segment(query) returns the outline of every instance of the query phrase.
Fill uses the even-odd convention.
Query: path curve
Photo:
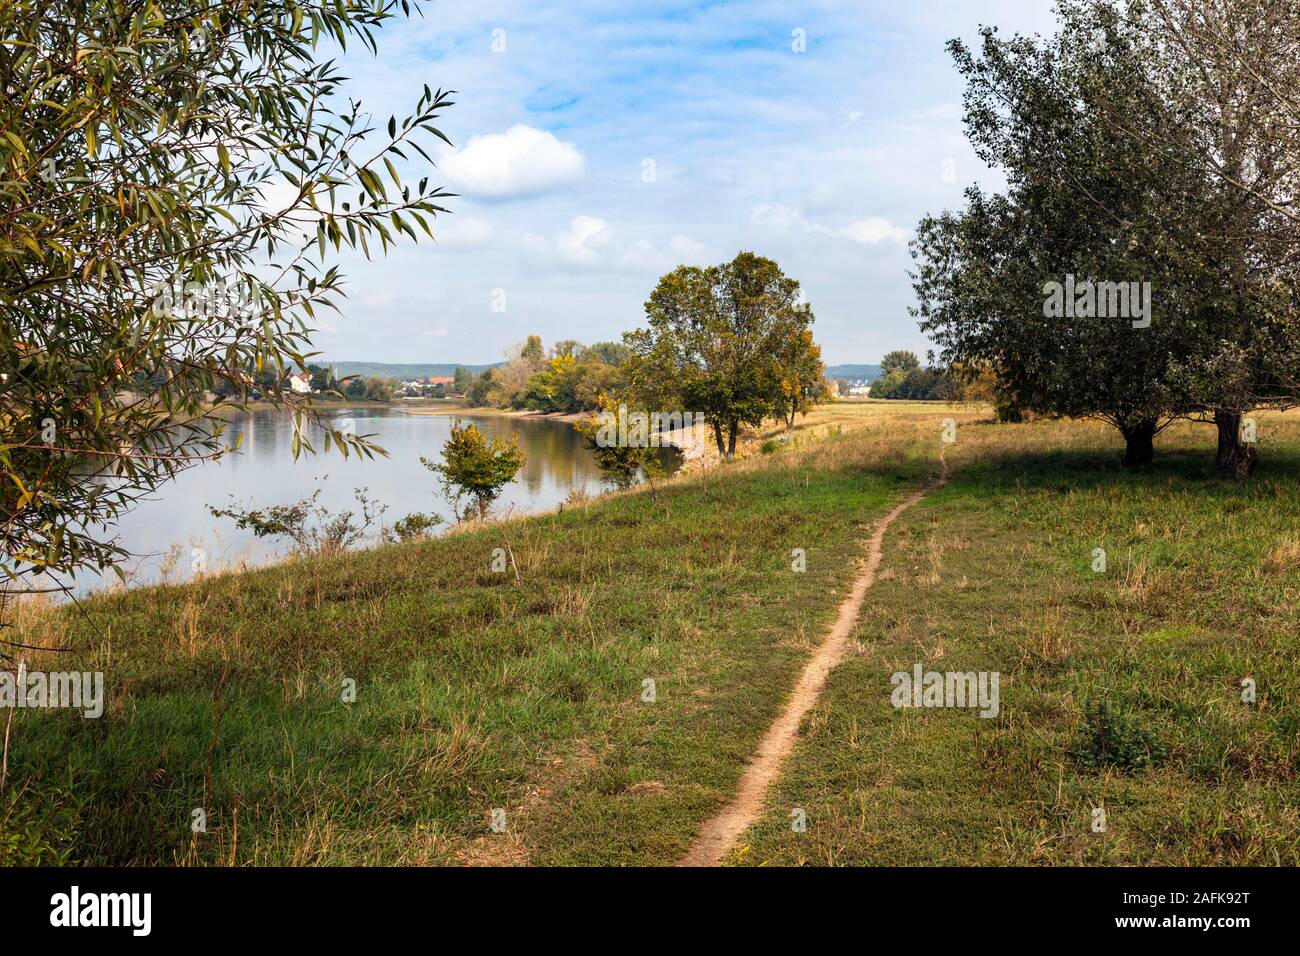
[[[768,790],[779,774],[782,765],[794,748],[803,717],[816,702],[830,672],[843,658],[854,625],[860,614],[867,590],[873,585],[882,559],[884,534],[898,517],[947,480],[949,471],[941,448],[939,475],[925,486],[900,503],[879,522],[869,544],[867,560],[842,604],[831,630],[804,668],[787,705],[765,733],[752,760],[740,779],[735,797],[723,810],[704,824],[678,866],[697,867],[718,865],[740,837],[760,817]]]

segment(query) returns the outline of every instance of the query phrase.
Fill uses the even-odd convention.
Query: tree
[[[806,415],[816,403],[829,397],[829,385],[824,378],[825,366],[822,361],[820,348],[813,340],[811,329],[800,328],[778,337],[773,357],[779,369],[778,400],[773,409],[773,415],[785,422],[787,428],[792,428],[797,414]]]
[[[880,365],[883,377],[895,372],[905,375],[909,372],[920,367],[920,362],[917,356],[912,351],[896,350],[886,354],[882,359]]]
[[[631,353],[627,346],[620,342],[600,342],[588,346],[582,350],[581,356],[584,361],[596,362],[617,367],[622,365],[629,358]]]
[[[486,518],[492,504],[525,464],[526,458],[515,438],[508,442],[499,438],[490,439],[473,424],[463,426],[458,418],[453,423],[450,436],[443,446],[441,464],[421,456],[420,463],[439,476],[444,493],[454,504],[459,516],[461,499],[468,496],[479,519]]]
[[[536,335],[529,335],[526,340],[519,348],[519,357],[525,361],[538,365],[545,361],[546,355],[540,336]]]
[[[505,351],[506,363],[493,371],[492,386],[489,395],[490,401],[501,407],[523,408],[522,396],[532,375],[546,366],[545,351],[539,336],[530,334],[526,341],[513,345]]]
[[[367,401],[388,403],[393,401],[394,393],[399,384],[398,380],[390,377],[374,376],[365,378],[364,396]]]
[[[657,448],[652,448],[650,442],[617,441],[611,442],[602,439],[602,429],[607,428],[610,417],[618,414],[621,399],[603,393],[599,398],[600,415],[594,415],[577,423],[575,427],[585,439],[587,447],[591,450],[600,471],[620,489],[626,489],[634,485],[643,474],[652,480],[659,473]],[[636,409],[641,413],[649,417],[645,409]],[[628,414],[625,406],[623,414]]]
[[[419,0],[248,0],[237,3],[14,0],[0,6],[0,251],[0,495],[5,575],[25,581],[32,572],[114,566],[126,556],[112,536],[114,523],[132,504],[183,469],[225,453],[223,406],[245,407],[251,393],[327,428],[325,446],[373,454],[365,439],[340,433],[283,383],[290,371],[307,366],[315,309],[334,308],[343,277],[331,260],[343,245],[378,252],[428,226],[442,191],[398,179],[397,162],[419,175],[422,138],[444,138],[433,124],[450,99],[425,87],[411,116],[376,123],[340,95],[347,80],[332,61],[317,59],[317,40],[355,41],[375,51],[374,32]],[[312,450],[304,427],[297,427],[291,451]]]
[[[1113,134],[1129,138],[1167,165],[1170,157],[1192,157],[1212,186],[1217,214],[1198,224],[1211,246],[1206,258],[1216,266],[1217,281],[1207,288],[1205,304],[1189,337],[1192,347],[1175,369],[1185,389],[1195,396],[1198,409],[1215,423],[1219,435],[1215,474],[1234,481],[1247,477],[1259,462],[1255,445],[1243,439],[1242,419],[1252,407],[1286,407],[1296,404],[1300,380],[1300,306],[1296,294],[1300,264],[1300,108],[1300,7],[1271,0],[1151,0],[1114,19],[1141,52],[1134,62],[1154,96],[1173,107],[1176,123],[1153,122],[1152,112],[1108,111]]]
[[[228,508],[206,507],[213,517],[233,519],[240,530],[251,530],[257,538],[281,538],[292,543],[294,552],[302,556],[323,556],[347,551],[365,539],[373,525],[380,522],[388,507],[369,497],[365,488],[355,488],[353,493],[361,512],[346,511],[335,513],[319,503],[321,491],[318,487],[312,494],[288,505],[277,505],[261,509],[250,509],[234,503]]]
[[[937,400],[945,397],[947,390],[947,378],[940,370],[915,367],[905,372],[896,368],[871,388],[871,397],[876,398],[910,400]]]
[[[775,357],[789,337],[804,332],[814,319],[809,305],[798,303],[799,282],[785,276],[774,261],[742,250],[731,262],[707,268],[682,266],[662,277],[645,306],[649,327],[624,334],[632,354],[627,364],[630,387],[639,404],[664,410],[674,407],[703,414],[713,429],[720,455],[733,455],[740,426],[760,424],[782,400],[780,368]]]
[[[1190,157],[1162,156],[1158,162],[1134,139],[1115,135],[1106,118],[1113,112],[1144,112],[1152,123],[1176,123],[1175,114],[1153,93],[1134,63],[1139,54],[1117,32],[1097,33],[1108,22],[1069,3],[1060,4],[1062,27],[1055,39],[1001,38],[986,29],[978,58],[958,40],[949,45],[966,81],[966,129],[981,159],[1006,172],[1007,193],[989,196],[972,186],[963,212],[925,217],[912,247],[917,266],[912,274],[921,326],[940,346],[943,362],[989,368],[1018,403],[1039,412],[1100,418],[1117,426],[1126,440],[1125,463],[1135,466],[1151,460],[1155,435],[1172,420],[1193,410],[1194,398],[1174,373],[1190,350],[1217,279],[1202,228],[1216,212],[1200,171]]]
[[[307,365],[307,371],[311,378],[311,386],[313,390],[325,393],[331,393],[337,391],[339,385],[330,366]]]
[[[466,402],[471,407],[482,407],[490,404],[489,394],[493,387],[494,369],[489,368],[473,379],[465,393]]]
[[[999,420],[1003,420],[1000,410],[1006,400],[1005,389],[991,368],[986,365],[966,365],[958,363],[949,368],[952,401],[991,404],[999,411]]]

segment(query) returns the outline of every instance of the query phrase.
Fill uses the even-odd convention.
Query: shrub
[[[38,792],[28,785],[14,789],[7,798],[0,798],[0,867],[49,865],[62,866],[70,862],[85,801],[64,788],[47,788]]]
[[[319,504],[320,488],[311,495],[289,505],[278,505],[263,509],[247,509],[234,506],[223,509],[208,507],[213,516],[232,518],[240,529],[252,530],[257,537],[283,538],[291,541],[294,552],[305,556],[333,554],[348,550],[364,538],[371,527],[388,508],[365,495],[367,489],[359,488],[353,491],[361,512],[346,511],[336,514]],[[401,525],[418,516],[412,515],[397,524]]]
[[[1099,701],[1085,708],[1083,728],[1072,755],[1079,765],[1089,770],[1096,770],[1109,766],[1125,771],[1133,771],[1149,766],[1158,766],[1167,756],[1167,749],[1155,731],[1142,727],[1133,714],[1112,708],[1106,701]]]
[[[443,445],[442,464],[421,456],[420,461],[429,470],[439,475],[444,492],[455,504],[459,516],[461,498],[469,497],[478,517],[486,517],[491,505],[526,463],[526,457],[513,437],[509,442],[499,438],[489,439],[475,424],[463,425],[458,418],[453,424],[450,437]]]
[[[388,532],[386,536],[389,540],[403,541],[427,538],[432,528],[441,523],[441,517],[436,514],[417,513],[409,514],[396,522]]]

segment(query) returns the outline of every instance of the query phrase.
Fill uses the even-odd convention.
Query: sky
[[[379,120],[411,114],[424,84],[457,93],[438,126],[455,145],[431,152],[436,168],[417,163],[398,168],[405,182],[413,173],[458,194],[432,227],[438,241],[404,242],[383,260],[345,254],[340,265],[349,281],[341,315],[318,316],[314,345],[329,360],[490,364],[529,334],[585,342],[619,340],[622,332],[644,324],[643,306],[659,276],[681,264],[709,266],[747,249],[772,258],[801,285],[815,315],[814,333],[828,364],[877,362],[886,351],[903,347],[922,355],[930,345],[911,316],[908,241],[923,214],[961,206],[963,188],[974,181],[995,188],[1001,180],[975,157],[962,135],[960,83],[944,45],[952,37],[974,39],[982,23],[1010,32],[1051,32],[1051,0],[955,0],[696,3],[569,0],[563,3],[443,0],[423,5],[424,17],[391,21],[377,34],[378,56],[356,47],[341,57],[347,92]]]

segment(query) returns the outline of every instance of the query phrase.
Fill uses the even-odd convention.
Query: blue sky
[[[816,316],[815,334],[829,363],[875,362],[890,348],[928,348],[911,317],[906,241],[923,213],[957,206],[967,182],[998,183],[967,148],[960,124],[961,87],[943,45],[951,36],[973,38],[983,22],[1009,32],[1049,31],[1051,0],[919,0],[915,2],[728,3],[520,2],[426,3],[424,20],[394,21],[378,35],[379,56],[352,50],[343,60],[350,93],[381,120],[411,112],[423,84],[458,91],[441,127],[458,149],[441,152],[430,180],[460,194],[435,227],[438,243],[406,244],[383,260],[343,259],[349,294],[340,315],[321,320],[315,346],[331,360],[489,363],[530,333],[589,342],[612,339],[643,322],[643,305],[659,276],[680,263],[710,265],[746,248],[771,257],[802,284]]]

